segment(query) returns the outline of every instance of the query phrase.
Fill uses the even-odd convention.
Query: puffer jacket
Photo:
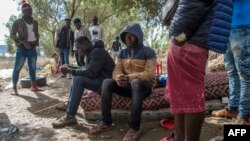
[[[220,53],[225,53],[229,39],[230,32],[231,28],[232,14],[233,3],[232,0],[180,0],[177,10],[170,25],[169,30],[170,37],[174,36],[178,36],[180,34],[184,32],[187,37],[187,42],[194,44],[200,47],[214,51]]]
[[[249,19],[250,11],[250,1],[248,0],[234,0],[233,16],[232,21],[232,26],[233,30],[235,28],[250,28],[250,17]]]
[[[121,50],[118,59],[116,66],[113,72],[113,79],[116,80],[117,76],[121,74],[124,74],[128,76],[130,82],[135,79],[139,79],[143,80],[148,81],[151,85],[153,88],[156,84],[155,76],[156,64],[156,55],[153,49],[144,46],[143,43],[143,33],[141,28],[139,24],[129,24],[124,30],[121,34],[120,37],[124,44],[126,44],[125,41],[125,37],[126,33],[131,33],[136,37],[137,41],[137,46],[134,50],[129,46],[128,45],[126,49]]]

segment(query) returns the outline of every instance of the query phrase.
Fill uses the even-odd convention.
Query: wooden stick
[[[36,114],[42,112],[55,107],[61,104],[65,103],[65,101],[61,102],[57,104],[47,107],[45,107],[45,108],[35,112],[33,113]]]

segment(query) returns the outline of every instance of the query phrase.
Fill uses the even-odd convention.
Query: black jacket
[[[76,69],[72,70],[72,75],[77,76],[84,76],[90,78],[98,78],[102,81],[106,78],[112,78],[112,72],[115,66],[115,64],[113,60],[107,51],[103,48],[97,48],[91,47],[87,52],[85,55],[86,56],[86,60],[85,64],[87,65],[81,67],[78,69]]]
[[[74,39],[74,32],[70,29],[72,28],[66,28],[68,27],[64,26],[60,29],[59,30],[57,34],[57,38],[56,47],[62,49],[67,48],[71,50],[73,53]]]

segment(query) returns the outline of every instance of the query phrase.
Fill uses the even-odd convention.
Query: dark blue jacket
[[[229,39],[230,31],[231,27],[232,11],[233,4],[232,0],[180,0],[177,10],[170,25],[169,30],[170,37],[177,36],[183,32],[187,35],[187,41],[200,47],[214,51],[220,53],[225,53]]]
[[[250,1],[248,0],[234,0],[233,19],[232,17],[232,28],[250,28]]]

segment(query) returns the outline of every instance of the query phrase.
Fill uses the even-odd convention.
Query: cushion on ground
[[[173,116],[171,113],[169,108],[161,108],[163,109],[155,110],[146,110],[142,111],[141,120],[146,120],[144,121],[153,120],[160,120],[164,118],[172,117]],[[112,117],[115,120],[124,121],[128,121],[128,120],[130,117],[131,112],[127,110],[120,110],[114,109],[111,111]],[[210,111],[222,109],[225,105],[218,99],[214,99],[216,100],[207,100],[206,103],[206,114],[210,114],[212,112]],[[86,111],[84,111],[84,119],[89,120],[100,120],[101,118],[101,112],[98,108],[98,110]]]
[[[228,94],[228,82],[227,73],[225,72],[217,72],[215,73],[210,73],[206,75],[206,81],[205,79],[206,84],[205,91],[205,96],[206,100],[216,99],[227,96]],[[151,95],[144,100],[143,105],[143,110],[157,110],[170,107],[169,106],[169,101],[164,96],[165,90],[164,86],[160,88],[156,88],[153,90]],[[100,95],[97,94],[93,92],[91,92],[85,96],[83,96],[81,102],[81,106],[84,110],[85,111],[90,111],[99,110],[101,107],[101,100]],[[121,110],[130,110],[131,101],[130,98],[119,96],[115,94],[113,95],[112,108],[112,109]]]

